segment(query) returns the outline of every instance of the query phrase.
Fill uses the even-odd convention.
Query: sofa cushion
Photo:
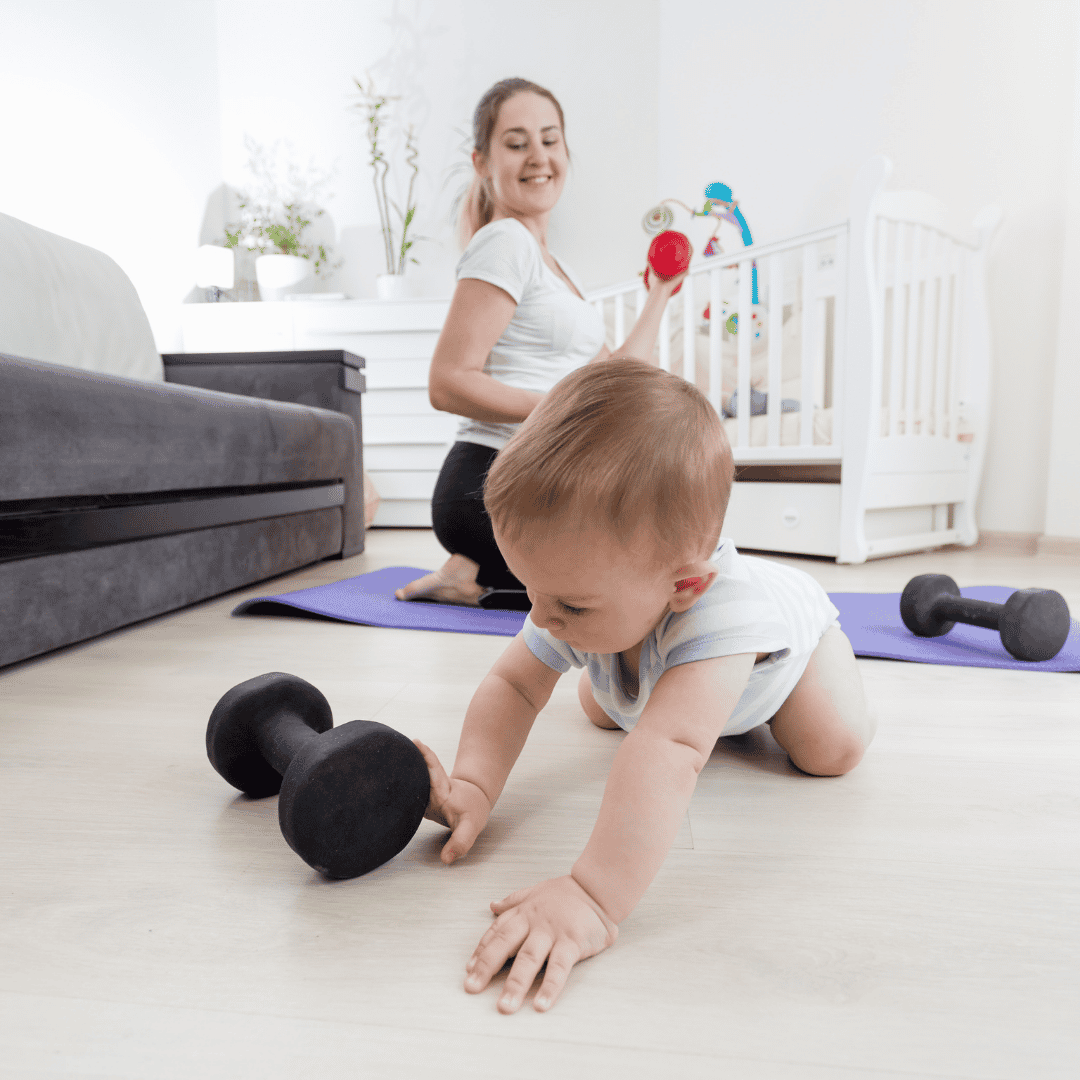
[[[155,384],[0,355],[0,502],[159,492],[341,479],[359,495],[359,456],[355,426],[349,417],[331,411],[170,384]]]
[[[163,368],[151,328],[133,284],[120,267],[104,253],[0,213],[0,352],[75,368],[106,372],[146,380],[163,381]]]

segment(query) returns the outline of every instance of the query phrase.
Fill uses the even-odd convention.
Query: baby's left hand
[[[520,1007],[541,966],[547,961],[546,975],[534,1001],[537,1011],[545,1011],[551,1007],[561,992],[574,964],[598,953],[615,942],[619,927],[571,876],[567,875],[513,893],[500,902],[493,902],[490,907],[497,918],[481,939],[467,965],[466,990],[471,993],[481,992],[510,957],[517,954],[498,1004],[499,1011],[505,1014],[513,1013]]]

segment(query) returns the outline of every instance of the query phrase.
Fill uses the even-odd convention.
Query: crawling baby
[[[594,725],[627,731],[614,755],[599,815],[588,843],[567,874],[517,891],[491,906],[495,918],[466,965],[465,990],[480,993],[511,956],[516,956],[497,1007],[504,1013],[516,1012],[544,963],[547,969],[533,1004],[540,1012],[554,1005],[575,963],[605,950],[656,876],[687,811],[696,781],[718,738],[766,724],[800,771],[821,777],[846,773],[860,761],[873,733],[854,656],[826,593],[808,574],[779,563],[741,555],[720,533],[733,481],[732,455],[720,419],[704,395],[690,383],[639,360],[615,359],[587,365],[559,381],[497,457],[485,483],[485,502],[500,550],[533,604],[523,628],[481,683],[466,713],[453,771],[448,775],[431,749],[418,742],[430,769],[431,793],[427,817],[452,829],[441,855],[447,865],[466,854],[484,828],[536,718],[563,672],[580,667],[579,699]]]

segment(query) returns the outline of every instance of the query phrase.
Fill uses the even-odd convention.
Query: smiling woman
[[[454,445],[444,462],[431,504],[434,533],[451,556],[444,566],[397,591],[398,600],[422,600],[526,610],[530,604],[525,588],[508,568],[496,543],[482,500],[485,477],[496,455],[550,389],[566,375],[585,364],[610,358],[600,315],[584,299],[578,278],[547,249],[548,222],[563,190],[570,161],[561,106],[550,91],[520,78],[497,82],[482,98],[474,114],[473,181],[461,212],[460,235],[465,250],[457,268],[458,283],[430,366],[429,397],[434,408],[464,417]],[[651,357],[664,305],[682,278],[678,276],[651,289],[639,318],[616,354]]]

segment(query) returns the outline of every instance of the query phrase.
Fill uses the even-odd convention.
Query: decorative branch
[[[354,76],[354,82],[360,93],[360,100],[357,104],[366,114],[369,151],[368,162],[372,170],[372,179],[384,248],[384,255],[388,274],[404,274],[407,260],[416,263],[417,259],[407,255],[415,241],[407,239],[418,206],[413,202],[415,183],[419,170],[417,162],[418,152],[412,125],[405,131],[405,163],[412,171],[408,186],[404,210],[390,197],[388,190],[388,177],[391,165],[380,143],[380,135],[389,117],[388,103],[399,99],[377,93],[372,79],[367,86]],[[393,214],[398,218],[401,239],[396,238]]]

